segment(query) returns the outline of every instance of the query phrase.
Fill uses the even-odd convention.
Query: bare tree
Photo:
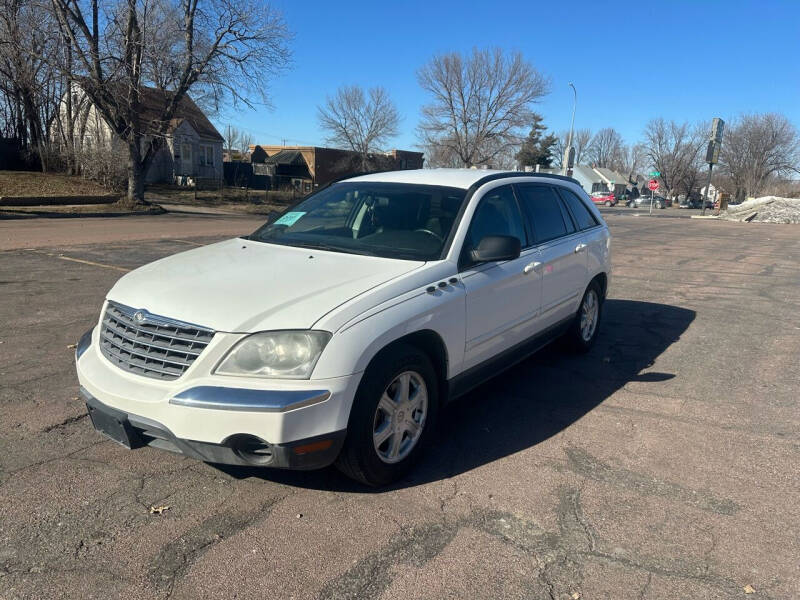
[[[628,182],[636,182],[636,177],[640,171],[646,167],[647,159],[646,149],[642,143],[628,145],[623,145],[622,150],[620,154],[618,164],[614,166],[618,171],[626,175]]]
[[[233,160],[233,152],[239,148],[241,133],[237,128],[229,124],[225,128],[223,133],[224,143],[224,149],[222,149],[228,153],[229,160]]]
[[[675,197],[682,189],[691,188],[697,177],[691,173],[698,169],[698,161],[707,138],[708,127],[704,123],[693,127],[688,123],[668,122],[660,118],[649,121],[646,127],[644,146],[647,159],[655,169],[661,173],[660,178],[664,184],[665,192],[671,197]]]
[[[8,136],[18,139],[20,145],[39,157],[43,169],[47,170],[51,154],[51,127],[58,108],[63,82],[58,73],[46,59],[51,56],[63,61],[63,41],[58,34],[58,28],[46,6],[37,0],[0,0],[0,96],[4,110],[4,128]]]
[[[242,131],[239,136],[239,143],[238,147],[241,154],[243,158],[249,154],[250,148],[254,141],[253,135],[247,132]]]
[[[281,16],[267,4],[256,0],[177,0],[175,4],[161,0],[51,0],[53,10],[67,36],[74,57],[81,88],[115,135],[125,142],[128,158],[128,202],[143,203],[145,175],[156,153],[164,146],[166,132],[182,100],[191,89],[210,95],[215,105],[227,100],[252,106],[255,98],[266,101],[265,77],[275,74],[287,65],[289,57],[287,43],[291,37]],[[167,100],[154,117],[145,123],[142,118],[142,92],[147,83],[168,90]]]
[[[592,138],[586,150],[586,161],[598,167],[603,167],[614,168],[620,162],[624,147],[624,143],[619,133],[614,128],[605,128],[598,131]]]
[[[457,156],[462,167],[493,163],[496,157],[516,150],[527,132],[532,116],[531,106],[548,92],[549,80],[541,74],[518,52],[507,55],[499,48],[481,50],[475,49],[468,55],[450,53],[435,56],[417,72],[419,85],[431,95],[431,102],[422,107],[422,116],[418,129],[421,145],[428,148],[442,148],[444,154]]]
[[[452,150],[452,144],[436,144],[431,146],[420,145],[419,147],[425,156],[425,166],[428,168],[457,168],[463,166],[458,156]]]
[[[742,115],[728,126],[723,145],[721,160],[723,170],[729,174],[734,187],[734,195],[739,200],[761,194],[768,184],[774,180],[792,173],[800,172],[800,137],[796,128],[784,115],[774,113]]]
[[[573,131],[572,145],[575,149],[574,165],[580,165],[582,160],[584,160],[592,138],[592,133],[590,129],[586,128]],[[558,136],[552,150],[553,164],[556,167],[562,167],[565,152],[569,138],[569,130],[564,130]]]
[[[318,118],[321,128],[328,133],[327,142],[356,152],[359,156],[362,170],[369,171],[370,155],[383,151],[383,145],[398,135],[400,117],[396,107],[383,87],[373,87],[366,94],[360,86],[345,86],[338,89],[335,95],[327,98],[325,104],[318,107]]]

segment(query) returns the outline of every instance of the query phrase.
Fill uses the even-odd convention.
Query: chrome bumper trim
[[[80,339],[76,345],[75,350],[75,361],[77,362],[80,358],[91,345],[92,337],[92,333],[95,327],[93,327],[85,332]]]
[[[331,396],[330,392],[326,390],[260,390],[207,386],[198,386],[181,392],[169,400],[169,404],[197,408],[234,411],[259,412],[284,412],[305,407],[325,401]]]

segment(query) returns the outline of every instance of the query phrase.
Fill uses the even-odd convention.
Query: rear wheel
[[[604,203],[606,207],[611,207],[612,205],[611,201],[607,201],[609,200],[605,201],[605,203]]]
[[[573,322],[567,335],[574,349],[580,352],[588,352],[595,343],[598,333],[601,319],[602,307],[602,291],[597,281],[592,281],[586,289]]]
[[[405,475],[421,454],[431,435],[438,407],[438,388],[436,374],[427,355],[412,346],[403,345],[392,348],[377,357],[364,375],[352,408],[346,441],[335,465],[346,475],[370,486],[385,485]]]

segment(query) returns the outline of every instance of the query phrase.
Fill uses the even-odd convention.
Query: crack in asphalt
[[[365,599],[378,599],[392,582],[392,567],[399,564],[421,567],[439,554],[454,538],[459,528],[456,523],[437,522],[418,527],[409,528],[397,536],[381,551],[367,556],[359,561],[341,576],[329,582],[319,593],[320,600]]]
[[[652,581],[652,572],[648,572],[647,579],[645,583],[640,591],[638,595],[638,600],[644,600],[646,594],[649,588]]]
[[[80,421],[88,417],[88,413],[84,413],[68,417],[57,423],[50,425],[46,427],[41,431],[44,433],[48,433],[54,430],[62,428],[66,426]]]
[[[616,547],[612,552],[599,549],[603,545],[583,512],[580,489],[563,486],[559,491],[558,532],[548,532],[531,522],[507,512],[479,509],[459,518],[450,519],[445,515],[442,520],[411,528],[403,529],[384,548],[361,559],[354,566],[326,584],[318,594],[318,600],[377,600],[390,586],[399,566],[422,567],[440,554],[463,528],[471,528],[486,533],[530,557],[539,568],[534,582],[540,586],[534,590],[540,597],[556,599],[580,589],[583,579],[582,567],[589,560],[600,560],[645,573],[648,577],[638,597],[643,598],[651,583],[653,575],[696,581],[713,587],[731,597],[741,591],[737,583],[729,578],[711,571],[705,557],[702,563],[688,560],[666,560],[637,555],[630,551]]]
[[[12,480],[13,476],[25,471],[52,463],[67,460],[77,454],[100,444],[111,443],[110,440],[102,439],[100,440],[79,448],[67,454],[59,455],[45,459],[11,470],[4,470],[0,466],[0,472],[6,479],[0,479],[0,487]]]
[[[194,562],[212,547],[227,538],[231,537],[258,521],[268,517],[273,507],[280,499],[272,499],[253,510],[244,512],[225,512],[214,514],[161,548],[156,557],[151,561],[150,574],[151,580],[158,586],[166,586],[165,598],[170,598],[173,594],[176,582],[182,578]]]
[[[626,488],[641,494],[661,497],[673,500],[677,500],[696,507],[708,512],[729,516],[736,514],[742,508],[732,500],[719,498],[708,492],[693,490],[672,482],[662,480],[620,467],[614,467],[597,459],[584,450],[570,445],[565,450],[568,458],[566,468],[586,478]]]

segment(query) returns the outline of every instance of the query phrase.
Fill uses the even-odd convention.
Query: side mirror
[[[521,245],[519,238],[513,236],[497,235],[491,235],[482,238],[477,247],[471,251],[470,258],[475,262],[486,262],[512,260],[520,257]]]

